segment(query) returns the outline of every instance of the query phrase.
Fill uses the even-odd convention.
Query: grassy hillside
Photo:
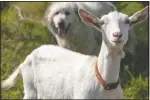
[[[54,38],[48,30],[47,27],[43,26],[42,24],[26,20],[20,21],[16,11],[17,10],[12,7],[14,4],[19,6],[22,10],[24,14],[30,18],[37,20],[42,20],[44,16],[44,13],[50,2],[9,2],[9,7],[5,9],[1,10],[1,80],[5,79],[17,68],[20,63],[24,61],[25,57],[35,48],[43,44],[56,44],[56,42]],[[148,98],[148,44],[148,21],[145,21],[145,22],[138,25],[134,28],[135,30],[136,35],[137,39],[136,51],[134,56],[130,55],[129,54],[127,58],[123,59],[122,63],[126,62],[126,65],[122,64],[121,69],[120,75],[121,77],[121,84],[123,88],[125,98],[131,98],[136,99],[138,98],[143,99]],[[10,90],[3,90],[1,91],[1,95],[2,99],[19,99],[23,98],[23,91],[22,78],[20,77],[15,87]],[[135,12],[143,8],[143,3],[139,2],[117,2],[116,5],[119,11],[131,15]]]

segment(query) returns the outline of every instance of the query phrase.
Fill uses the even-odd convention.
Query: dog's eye
[[[66,15],[70,15],[70,12],[65,12]]]
[[[57,15],[59,14],[59,11],[58,11],[54,14]]]
[[[129,19],[126,19],[125,22],[125,24],[130,24],[130,23]]]

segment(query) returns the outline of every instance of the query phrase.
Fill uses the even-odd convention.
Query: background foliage
[[[20,63],[24,61],[25,57],[35,48],[43,44],[56,44],[56,42],[54,38],[51,34],[46,27],[41,24],[34,22],[32,22],[27,20],[19,21],[18,14],[17,16],[17,11],[12,7],[14,4],[19,6],[22,10],[24,14],[30,18],[37,20],[42,20],[44,17],[44,13],[50,2],[9,2],[7,8],[1,10],[1,78],[2,80],[7,78],[17,67]],[[124,98],[128,98],[137,99],[137,98],[144,99],[148,98],[148,44],[148,21],[146,20],[145,22],[140,24],[135,27],[134,28],[136,35],[137,41],[135,54],[133,57],[131,54],[127,54],[126,58],[122,60],[121,72],[120,73],[121,80],[121,84],[123,88]],[[115,2],[115,4],[119,11],[131,15],[135,12],[143,8],[144,7],[143,2],[120,2]],[[15,87],[10,90],[2,90],[1,96],[3,100],[8,98],[15,99],[23,98],[23,91],[22,78],[20,77]],[[149,4],[145,2],[144,2],[145,4]]]

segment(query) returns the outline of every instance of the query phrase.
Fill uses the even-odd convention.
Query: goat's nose
[[[122,33],[119,32],[115,32],[114,34],[113,32],[113,36],[119,38],[123,37],[122,36]]]
[[[64,27],[64,21],[62,21],[58,23],[59,27],[62,27],[60,28]]]

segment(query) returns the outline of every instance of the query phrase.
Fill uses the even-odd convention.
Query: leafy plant
[[[125,85],[123,89],[124,97],[128,99],[128,98],[133,99],[147,99],[148,97],[148,77],[144,77],[146,78],[142,77],[141,73],[138,77],[134,77],[130,71],[128,69],[126,65],[126,70],[130,76],[131,80],[126,84]]]

